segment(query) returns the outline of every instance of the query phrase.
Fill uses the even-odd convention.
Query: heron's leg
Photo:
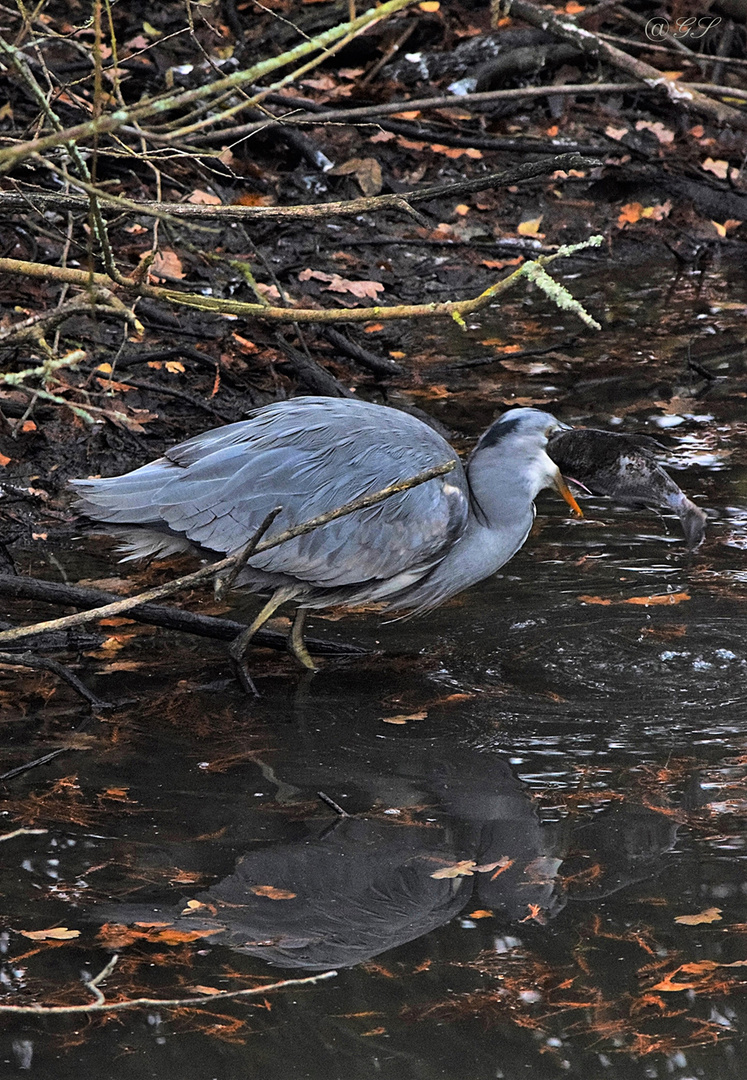
[[[272,595],[249,626],[230,643],[229,652],[236,667],[239,679],[244,689],[256,695],[257,691],[249,674],[246,664],[246,652],[255,634],[281,605],[293,595],[295,590],[291,590],[287,588],[279,588]]]
[[[288,638],[288,648],[292,655],[305,667],[310,670],[317,670],[317,667],[309,653],[304,640],[304,627],[307,614],[307,610],[303,608],[298,608],[293,622],[291,631]]]

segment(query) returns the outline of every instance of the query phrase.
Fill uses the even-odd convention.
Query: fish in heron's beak
[[[557,490],[570,507],[574,515],[579,518],[583,518],[583,513],[561,473],[558,469],[554,478],[554,483]]]

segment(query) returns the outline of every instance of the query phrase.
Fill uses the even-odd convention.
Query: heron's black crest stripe
[[[479,449],[485,449],[496,446],[507,436],[516,430],[522,423],[523,417],[514,417],[507,419],[500,419],[494,422],[486,431],[479,443]]]

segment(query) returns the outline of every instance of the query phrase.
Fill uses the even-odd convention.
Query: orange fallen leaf
[[[683,592],[646,596],[638,596],[625,599],[617,600],[590,595],[579,595],[578,600],[584,603],[605,606],[624,604],[643,606],[675,605],[691,599],[690,593]]]
[[[625,599],[623,603],[642,606],[667,605],[675,605],[691,599],[691,595],[686,592],[664,594],[649,596],[638,596]]]
[[[190,988],[191,991],[202,996],[215,995],[221,994],[223,991],[212,987],[198,984]]]
[[[482,265],[492,269],[502,269],[508,266],[520,265],[523,261],[523,256],[517,256],[516,258],[510,259],[487,259],[481,260]]]
[[[384,324],[378,322],[367,324],[364,328],[364,333],[375,333],[380,331],[384,329]]]
[[[458,204],[455,208],[455,213],[460,216],[466,216],[470,210],[470,206],[467,204]]]
[[[574,0],[569,0],[565,5],[564,11],[568,14],[578,14],[584,11],[585,7]]]
[[[159,279],[182,279],[186,276],[183,270],[181,261],[175,252],[170,249],[163,249],[157,252],[154,259],[149,272],[149,276]]]
[[[12,460],[12,458],[0,453],[0,466],[7,466]]]
[[[697,989],[703,985],[703,980],[699,982],[677,982],[673,981],[679,973],[707,976],[718,968],[724,968],[747,967],[747,960],[737,961],[730,963],[720,963],[708,960],[696,962],[682,965],[669,974],[661,981],[653,986],[650,990],[662,992],[680,992],[686,990]],[[708,987],[708,981],[704,985]]]
[[[493,917],[493,912],[488,910],[480,909],[469,913],[468,917],[476,920]]]
[[[619,228],[621,228],[626,224],[634,224],[640,219],[643,209],[642,203],[634,202],[622,206],[617,222]]]
[[[683,925],[697,925],[711,923],[722,919],[721,909],[717,907],[711,907],[693,915],[684,915],[675,917],[674,922]]]
[[[434,13],[440,10],[440,0],[422,0],[418,5],[420,10],[426,13]]]
[[[463,156],[466,156],[472,159],[480,159],[484,156],[479,149],[473,148],[460,148],[450,147],[440,144],[430,144],[429,149],[433,152],[441,154],[451,159],[457,159]]]
[[[81,932],[78,930],[72,930],[65,927],[57,927],[36,931],[17,931],[28,939],[36,941],[51,940],[69,940],[79,937]]]
[[[297,894],[291,891],[280,889],[270,885],[254,886],[249,888],[253,894],[273,900],[285,900],[295,898]]]

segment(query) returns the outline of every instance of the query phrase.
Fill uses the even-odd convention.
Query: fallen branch
[[[298,112],[292,112],[279,116],[268,115],[266,119],[208,133],[193,140],[195,145],[234,142],[256,133],[277,127],[305,126],[328,123],[357,125],[405,111],[424,111],[443,108],[470,108],[476,105],[548,96],[586,94],[604,94],[637,91],[642,89],[639,83],[601,83],[565,84],[483,91],[459,95],[452,94],[435,97],[408,99],[356,108]],[[168,142],[168,136],[151,135],[154,141]],[[480,137],[480,133],[475,131],[475,138]],[[469,139],[470,131],[464,135]]]
[[[66,607],[94,608],[113,603],[122,598],[104,590],[31,578],[20,575],[0,575],[0,596],[44,602]],[[245,628],[245,624],[234,620],[204,615],[168,606],[145,603],[129,610],[127,614],[134,621],[220,641],[233,641]],[[347,655],[366,651],[356,646],[307,637],[307,642],[316,654]],[[284,651],[287,646],[287,635],[263,627],[255,633],[254,641],[258,645]]]
[[[154,998],[140,998],[108,1003],[104,1000],[85,1004],[65,1006],[54,1006],[32,1005],[26,1006],[0,1005],[0,1013],[31,1016],[42,1016],[87,1014],[120,1011],[133,1008],[167,1008],[190,1007],[198,1005],[213,1005],[219,1001],[259,995],[286,988],[314,984],[338,975],[336,971],[327,971],[320,974],[299,979],[289,979],[256,987],[233,991],[221,991],[208,995],[196,995],[189,998],[162,999]],[[96,979],[84,984],[95,993],[98,989],[98,984],[108,972],[106,968]],[[99,995],[103,1000],[103,994],[99,991]]]
[[[112,703],[102,700],[85,686],[70,669],[49,657],[41,657],[29,652],[18,654],[0,652],[0,665],[7,666],[18,666],[30,668],[34,670],[43,670],[51,672],[68,684],[78,694],[95,710],[107,710],[113,708]]]
[[[56,619],[3,631],[0,635],[0,645],[37,634],[77,626],[106,617],[121,615],[146,602],[168,596],[232,568],[245,555],[243,549],[239,552],[217,561],[191,574],[184,575],[165,584],[104,606]],[[415,476],[349,502],[338,508],[283,531],[270,539],[258,543],[253,551],[258,554],[299,536],[304,535],[336,519],[377,504],[394,495],[410,489],[453,470],[457,463],[456,459],[423,471]]]
[[[317,323],[383,321],[414,318],[449,317],[458,322],[485,307],[516,284],[520,278],[530,275],[536,267],[544,267],[558,258],[567,256],[590,246],[599,246],[603,239],[598,236],[576,245],[562,246],[554,254],[539,256],[536,260],[526,263],[473,298],[457,301],[434,302],[425,304],[340,308],[285,308],[212,297],[161,287],[133,284],[132,288],[144,296],[218,314],[264,319],[279,322]],[[112,285],[106,276],[66,267],[51,267],[44,264],[4,258],[0,258],[0,271],[59,281],[86,287],[90,283]]]
[[[461,182],[414,189],[406,192],[373,196],[335,202],[281,206],[208,205],[187,203],[137,202],[109,195],[104,189],[96,189],[102,210],[128,211],[145,215],[202,220],[241,221],[246,220],[304,220],[335,216],[351,216],[391,209],[400,211],[409,209],[409,204],[445,197],[458,196],[507,186],[560,170],[589,168],[602,163],[574,152],[535,162],[526,162],[510,169]],[[86,196],[52,195],[27,191],[21,192],[0,192],[0,209],[28,208],[31,203],[42,210],[57,209],[88,210],[89,200]],[[111,286],[111,282],[105,275],[92,275],[96,283]]]
[[[687,111],[708,116],[723,124],[743,129],[747,128],[747,114],[716,101],[676,80],[669,79],[655,67],[633,57],[603,40],[597,35],[527,0],[507,0],[506,11],[501,7],[501,14],[508,13],[536,27],[549,32],[562,39],[571,42],[584,52],[610,64],[636,78],[651,88],[656,88],[664,92],[672,104]]]

